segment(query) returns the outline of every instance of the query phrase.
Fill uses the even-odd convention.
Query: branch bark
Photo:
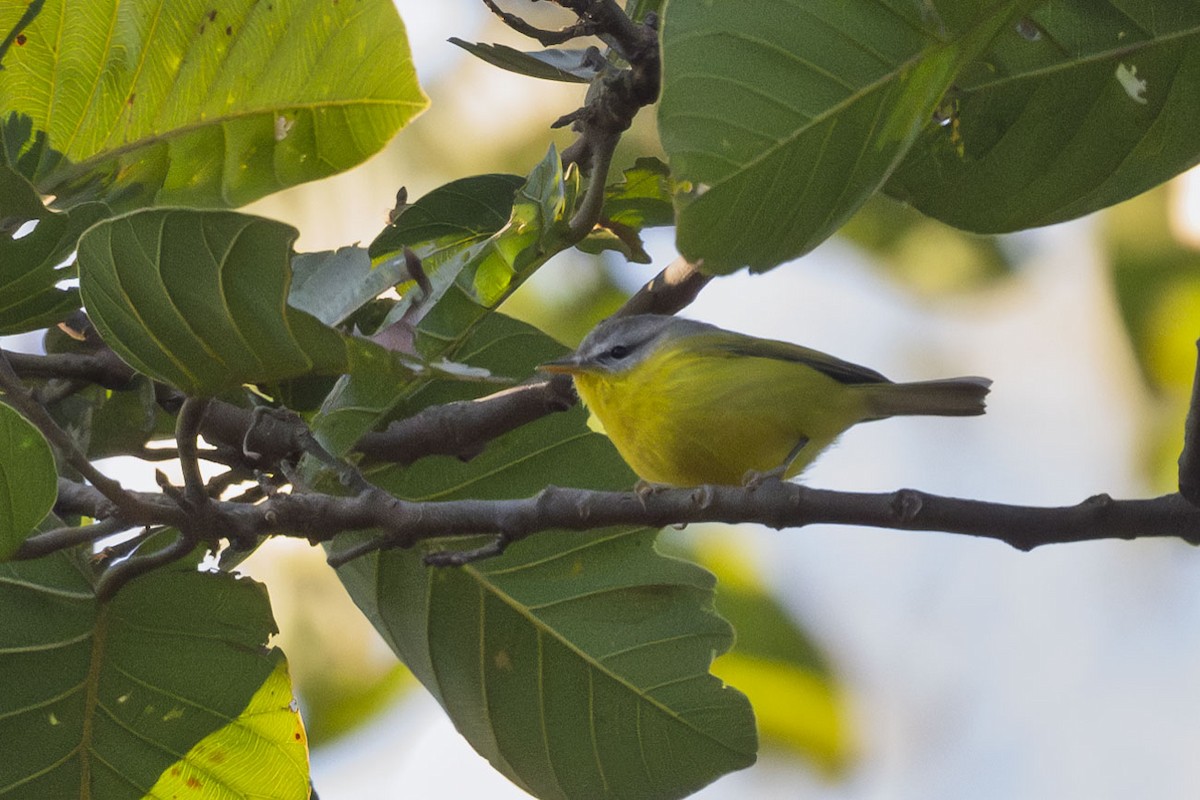
[[[1197,361],[1189,409],[1185,423],[1183,446],[1179,460],[1178,482],[1180,494],[1194,505],[1200,507],[1200,341],[1197,341]]]
[[[295,493],[276,494],[255,505],[213,501],[209,512],[222,524],[232,540],[275,534],[302,537],[314,543],[330,541],[342,532],[376,529],[380,535],[361,546],[333,553],[330,563],[339,564],[373,551],[471,535],[496,535],[511,543],[545,531],[582,531],[618,525],[659,527],[703,522],[756,523],[778,529],[802,527],[813,524],[860,525],[899,530],[948,532],[996,540],[1025,551],[1044,545],[1109,539],[1178,538],[1200,546],[1200,509],[1176,494],[1151,499],[1117,500],[1101,494],[1069,507],[1030,507],[938,496],[907,488],[889,493],[838,492],[771,480],[754,487],[706,487],[627,493],[548,487],[533,497],[508,500],[466,500],[410,503],[373,488],[350,497]],[[63,512],[101,514],[104,497],[90,487],[62,487],[59,503]],[[147,506],[161,508],[165,525],[175,524],[177,509],[160,495],[140,497]]]

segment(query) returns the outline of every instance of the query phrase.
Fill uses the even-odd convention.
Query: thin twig
[[[144,556],[132,556],[125,560],[117,563],[105,571],[97,581],[96,592],[97,599],[102,602],[110,601],[122,587],[135,578],[185,557],[198,545],[197,539],[180,530],[178,535],[172,543],[166,547]]]
[[[204,414],[208,404],[208,399],[190,397],[184,401],[176,421],[176,438],[179,455],[179,461],[184,481],[184,495],[191,511],[195,511],[208,502],[209,498],[199,466],[198,451],[198,438]]]
[[[91,543],[134,526],[116,519],[107,519],[87,525],[62,527],[36,534],[28,538],[21,544],[13,558],[19,560],[39,558],[50,553],[87,543]]]
[[[532,25],[520,17],[500,9],[493,0],[483,0],[486,6],[509,27],[521,34],[535,39],[547,47],[563,43],[575,38],[593,35],[597,27],[594,23],[582,20],[564,28],[556,31],[542,29]]]
[[[1189,409],[1185,423],[1182,451],[1179,460],[1178,478],[1180,494],[1196,506],[1200,506],[1200,340],[1197,344],[1198,356]]]

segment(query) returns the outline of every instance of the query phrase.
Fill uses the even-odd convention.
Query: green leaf
[[[0,402],[0,560],[9,559],[51,510],[57,498],[57,473],[53,453],[43,435],[10,406]]]
[[[396,222],[370,246],[373,259],[385,258],[406,246],[412,247],[428,270],[432,291],[428,296],[406,283],[404,300],[389,313],[389,321],[403,320],[416,351],[429,363],[451,358],[463,339],[533,272],[555,254],[569,246],[561,233],[578,186],[578,175],[573,171],[565,177],[557,153],[553,147],[512,195],[511,186],[521,179],[510,176],[480,176],[446,185],[404,210]],[[326,402],[313,427],[321,443],[333,453],[344,453],[365,433],[425,384],[430,375],[415,376],[410,382],[388,382],[365,373],[342,380]],[[507,215],[501,223],[499,215],[507,202]],[[499,372],[510,377],[521,373]]]
[[[388,323],[412,313],[416,305],[429,306],[444,293],[473,252],[472,247],[483,243],[509,223],[515,194],[526,181],[522,176],[502,174],[485,174],[456,180],[435,189],[408,206],[368,247],[373,268],[395,279],[396,288],[402,299],[388,314]],[[409,248],[421,261],[422,269],[429,280],[432,291],[429,297],[407,273],[403,250]]]
[[[186,797],[205,790],[209,795],[237,798],[263,796],[308,800],[310,792],[306,730],[296,709],[287,663],[279,657],[274,669],[251,698],[238,717],[199,741],[175,764],[165,770],[147,793],[148,797]]]
[[[139,375],[130,388],[121,391],[107,390],[96,386],[99,401],[91,416],[87,453],[90,459],[96,459],[129,454],[142,448],[156,432],[160,409],[155,396],[154,384],[147,378]]]
[[[607,65],[597,48],[562,50],[553,48],[540,51],[525,52],[500,44],[471,43],[452,36],[449,41],[488,63],[514,73],[541,79],[575,83],[590,83]]]
[[[166,774],[172,770],[200,796],[269,796],[275,798],[307,798],[308,780],[303,730],[294,708],[281,651],[265,646],[276,630],[262,585],[226,574],[177,569],[159,570],[132,581],[109,604],[98,604],[81,559],[60,553],[35,561],[0,565],[0,716],[0,740],[5,741],[5,757],[0,760],[0,794],[14,798],[143,798],[154,788],[179,784]]]
[[[670,225],[674,223],[674,209],[671,200],[678,190],[671,176],[670,167],[656,157],[639,157],[631,168],[624,170],[622,179],[606,188],[603,215],[606,220],[619,223],[637,229]]]
[[[339,325],[365,305],[403,279],[398,262],[376,269],[372,264],[366,249],[355,246],[347,246],[334,251],[297,254],[292,260],[293,277],[288,297],[288,305],[310,314],[328,326]]]
[[[514,196],[509,219],[505,225],[476,247],[465,250],[453,266],[453,280],[444,292],[428,301],[419,325],[418,349],[426,357],[436,357],[452,347],[506,298],[527,278],[551,257],[569,246],[563,230],[570,215],[579,186],[578,172],[573,169],[565,175],[557,150],[551,145],[546,155],[531,171]]]
[[[368,252],[373,261],[378,262],[401,253],[405,247],[411,248],[425,261],[436,260],[439,254],[484,240],[502,228],[509,221],[515,192],[526,182],[523,176],[504,174],[485,174],[462,178],[440,186],[405,207],[400,215],[369,245]]]
[[[289,291],[291,248],[298,232],[285,224],[233,212],[154,209],[124,215],[93,226],[79,242],[81,293],[93,321],[106,342],[136,370],[191,394],[208,395],[246,383],[267,383],[314,373],[331,374],[365,368],[407,373],[394,358],[375,345],[342,334],[285,303]]]
[[[809,251],[835,231],[881,185],[915,139],[964,62],[974,58],[1029,0],[994,0],[988,3],[906,3],[889,0],[772,0],[752,5],[691,0],[672,0],[662,29],[663,86],[658,125],[676,180],[695,183],[700,197],[679,202],[677,243],[682,253],[714,273],[729,273],[744,265],[762,271]]]
[[[1200,107],[1193,87],[1200,83],[1200,6],[1187,0],[1059,0],[1039,6],[1019,26],[1009,26],[978,61],[964,70],[944,114],[946,125],[929,127],[886,186],[888,193],[947,223],[977,232],[1001,232],[1064,221],[1115,204],[1162,182],[1200,162],[1200,143],[1193,133],[1200,127]]]
[[[757,739],[747,699],[706,673],[714,655],[730,648],[733,632],[712,610],[712,576],[695,565],[660,555],[654,549],[654,530],[610,529],[589,533],[547,532],[513,545],[504,556],[461,569],[430,569],[420,562],[426,547],[357,559],[338,571],[351,594],[392,647],[438,699],[470,743],[519,786],[542,798],[682,797],[723,774],[754,762]],[[396,495],[415,500],[524,497],[551,483],[613,489],[629,487],[634,478],[606,438],[586,429],[586,411],[551,415],[499,438],[469,463],[433,456],[403,469],[389,465],[367,473],[371,480]],[[493,313],[461,342],[454,358],[493,370],[530,370],[534,363],[563,352],[563,348],[529,327]],[[463,385],[441,380],[426,384],[413,405],[461,399]],[[468,539],[439,546],[472,546],[480,541]]]
[[[28,121],[3,131],[6,157],[44,193],[58,195],[61,203],[96,194],[122,206],[161,204],[236,206],[296,184],[344,171],[374,153],[428,104],[416,78],[402,24],[390,0],[261,2],[238,0],[223,3],[97,0],[48,0],[6,54],[0,77],[0,108]],[[26,10],[24,2],[0,7],[0,29],[10,31]]]
[[[634,263],[650,263],[651,259],[644,249],[640,234],[643,228],[674,224],[673,198],[676,188],[671,178],[669,167],[659,159],[652,157],[638,158],[633,167],[624,171],[622,180],[606,187],[602,217],[593,230],[576,246],[584,252],[597,253],[607,250],[616,250]]]
[[[72,276],[73,271],[63,263],[74,249],[78,237],[87,227],[108,214],[107,208],[102,203],[89,203],[78,206],[67,213],[53,213],[44,206],[37,192],[26,180],[4,164],[0,163],[0,336],[31,331],[59,322],[79,306],[78,290],[57,288],[58,283]],[[22,226],[36,222],[36,227],[15,239]]]

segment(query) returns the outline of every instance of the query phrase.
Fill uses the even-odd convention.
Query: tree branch
[[[1198,355],[1189,409],[1185,423],[1183,447],[1180,455],[1178,477],[1180,494],[1194,505],[1200,506],[1200,341],[1196,341]]]
[[[384,431],[366,434],[355,446],[355,450],[370,458],[407,465],[426,455],[449,455],[468,460],[481,452],[488,441],[548,414],[570,408],[576,401],[569,379],[565,381],[547,380],[519,385],[476,400],[455,402],[429,407],[408,418],[394,422]]]
[[[137,373],[127,365],[108,346],[101,346],[89,353],[68,353],[37,355],[12,352],[4,353],[16,374],[26,379],[49,379],[60,378],[86,381],[109,389],[120,390],[129,388]]]
[[[45,555],[81,544],[93,542],[128,529],[133,526],[116,519],[109,519],[87,525],[62,527],[36,534],[28,538],[22,543],[13,557],[16,561],[39,558]]]
[[[74,440],[59,426],[45,409],[33,399],[20,381],[5,352],[0,351],[0,389],[9,403],[38,429],[58,452],[60,456],[98,489],[119,512],[122,518],[130,522],[142,522],[141,514],[147,510],[128,492],[119,483],[100,472],[77,446]],[[103,513],[92,516],[107,517],[113,515],[110,507]]]
[[[274,495],[255,505],[213,500],[210,512],[232,541],[267,535],[299,536],[313,542],[332,541],[342,532],[377,529],[381,534],[360,546],[335,552],[329,561],[336,565],[381,548],[410,547],[419,542],[474,535],[496,535],[507,544],[544,531],[581,531],[619,525],[659,527],[703,522],[756,523],[782,530],[814,524],[859,525],[901,530],[943,531],[993,539],[1025,551],[1042,545],[1107,539],[1176,538],[1200,545],[1200,509],[1176,494],[1150,499],[1114,500],[1102,494],[1070,507],[1030,507],[938,496],[910,489],[887,493],[838,492],[769,480],[755,487],[716,486],[655,491],[644,494],[549,487],[530,499],[406,502],[374,487],[350,497],[298,493]],[[59,510],[86,514],[104,498],[90,487],[71,488],[60,481]],[[175,524],[174,508],[159,495],[148,495],[143,502],[159,510],[164,525]]]
[[[578,22],[557,31],[545,30],[532,25],[520,17],[500,9],[493,0],[483,0],[484,4],[502,21],[511,28],[519,33],[539,41],[542,45],[547,47],[563,43],[572,39],[593,35],[596,31],[595,23],[582,19]]]

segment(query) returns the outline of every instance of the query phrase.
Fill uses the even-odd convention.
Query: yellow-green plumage
[[[742,483],[748,473],[784,469],[783,477],[796,476],[846,428],[858,422],[901,414],[967,415],[983,413],[983,400],[989,382],[979,377],[905,384],[892,383],[878,373],[796,345],[739,334],[689,320],[647,314],[607,321],[590,334],[573,356],[544,366],[545,370],[572,373],[578,393],[632,469],[647,482],[677,486]]]

